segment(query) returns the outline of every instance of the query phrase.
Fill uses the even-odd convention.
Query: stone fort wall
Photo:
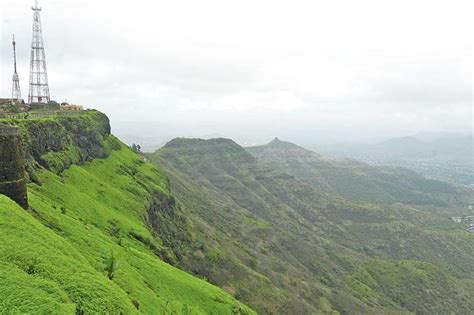
[[[20,130],[18,127],[7,126],[0,124],[0,194],[3,194],[9,197],[25,209],[28,208],[26,177],[25,167],[26,163],[25,159],[25,155],[23,151]]]

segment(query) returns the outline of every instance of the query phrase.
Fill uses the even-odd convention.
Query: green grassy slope
[[[474,248],[473,236],[446,218],[403,204],[381,205],[350,201],[321,191],[304,182],[261,163],[233,141],[224,139],[201,140],[197,139],[175,139],[148,158],[163,168],[170,177],[171,188],[182,205],[182,211],[193,221],[192,232],[200,242],[187,248],[189,253],[180,261],[183,267],[205,276],[263,313],[286,314],[342,312],[367,314],[416,312],[428,314],[433,310],[439,313],[451,312],[467,314],[473,306]],[[423,291],[415,300],[412,290]],[[448,292],[441,300],[440,292]]]
[[[82,165],[73,164],[62,172],[53,172],[36,166],[36,183],[29,184],[30,210],[26,211],[22,209],[5,196],[0,195],[0,313],[87,314],[93,313],[126,314],[253,314],[252,310],[221,289],[163,262],[162,258],[173,257],[173,253],[159,236],[160,231],[152,232],[148,224],[149,217],[156,211],[176,211],[174,206],[164,207],[164,203],[172,204],[167,179],[160,170],[146,162],[112,136],[107,136],[100,142],[108,156],[103,159],[94,159]],[[177,225],[169,220],[168,225]],[[113,264],[116,268],[106,268]],[[78,143],[72,140],[71,145]]]

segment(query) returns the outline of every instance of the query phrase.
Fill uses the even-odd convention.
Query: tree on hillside
[[[115,272],[119,267],[119,262],[113,251],[114,250],[111,250],[110,255],[104,262],[105,263],[105,267],[104,270],[107,271],[108,278],[111,280],[113,279]]]
[[[141,146],[138,144],[133,143],[132,146],[132,150],[136,152],[137,153],[141,153],[139,154],[143,153],[141,151]]]
[[[49,100],[51,101],[48,101],[47,106],[51,107],[55,107],[59,108],[60,104],[59,106],[59,103],[53,100]]]

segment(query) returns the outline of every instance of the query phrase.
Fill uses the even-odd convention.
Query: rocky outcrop
[[[192,247],[196,245],[193,241],[188,227],[186,218],[178,206],[174,197],[166,195],[162,193],[154,192],[148,209],[146,221],[151,228],[160,238],[163,242],[164,246],[159,254],[165,261],[175,266],[180,265],[186,252]]]
[[[104,158],[108,156],[115,139],[110,134],[110,127],[109,120],[106,115],[94,110],[88,110],[77,114],[63,116],[59,114],[54,116],[36,119],[0,119],[0,194],[5,194],[14,200],[24,208],[28,207],[26,182],[31,181],[41,184],[36,174],[36,170],[43,167],[58,174],[74,164],[81,164],[96,158]]]
[[[73,116],[58,116],[40,119],[11,120],[7,123],[19,126],[21,130],[23,148],[29,166],[34,165],[39,165],[56,173],[60,173],[74,164],[81,164],[96,158],[105,158],[108,154],[108,150],[104,143],[106,139],[110,136],[110,126],[109,121],[106,115],[94,110],[90,110]]]
[[[0,194],[3,194],[9,197],[16,202],[22,207],[26,209],[28,206],[25,167],[25,157],[21,143],[20,129],[17,127],[8,126],[0,124]]]

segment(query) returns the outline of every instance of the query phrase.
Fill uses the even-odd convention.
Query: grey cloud
[[[371,128],[370,132],[389,133],[419,131],[425,129],[469,130],[472,117],[472,47],[465,41],[467,32],[456,19],[446,21],[445,26],[451,33],[428,34],[422,43],[418,37],[421,33],[414,21],[398,30],[388,23],[376,29],[369,25],[358,26],[359,18],[355,17],[340,27],[314,9],[329,7],[330,11],[338,11],[332,4],[318,4],[301,11],[316,12],[314,17],[305,15],[298,21],[298,15],[287,17],[294,19],[283,25],[277,17],[265,16],[263,8],[257,7],[251,18],[236,24],[231,12],[210,12],[205,1],[199,4],[201,17],[188,13],[179,16],[179,8],[164,2],[142,1],[130,8],[111,10],[118,3],[110,1],[66,1],[52,0],[44,3],[43,21],[52,94],[56,98],[97,107],[105,111],[115,120],[140,120],[174,121],[183,128],[190,123],[222,128],[226,125],[257,130],[278,126],[286,130],[343,130]],[[19,57],[23,94],[27,93],[28,67],[31,15],[27,1],[6,0],[2,18],[1,89],[2,97],[10,92],[10,33],[15,32],[21,47]],[[424,32],[430,28],[440,31],[435,16],[428,20]],[[253,6],[249,3],[240,3],[242,13]],[[385,28],[399,37],[383,37]],[[177,16],[166,18],[165,8]],[[156,15],[140,13],[157,9]],[[286,7],[278,8],[279,12],[284,17]],[[413,121],[424,121],[415,127]],[[77,13],[89,10],[90,14]],[[364,17],[371,19],[372,13]],[[410,26],[414,34],[410,37]]]

